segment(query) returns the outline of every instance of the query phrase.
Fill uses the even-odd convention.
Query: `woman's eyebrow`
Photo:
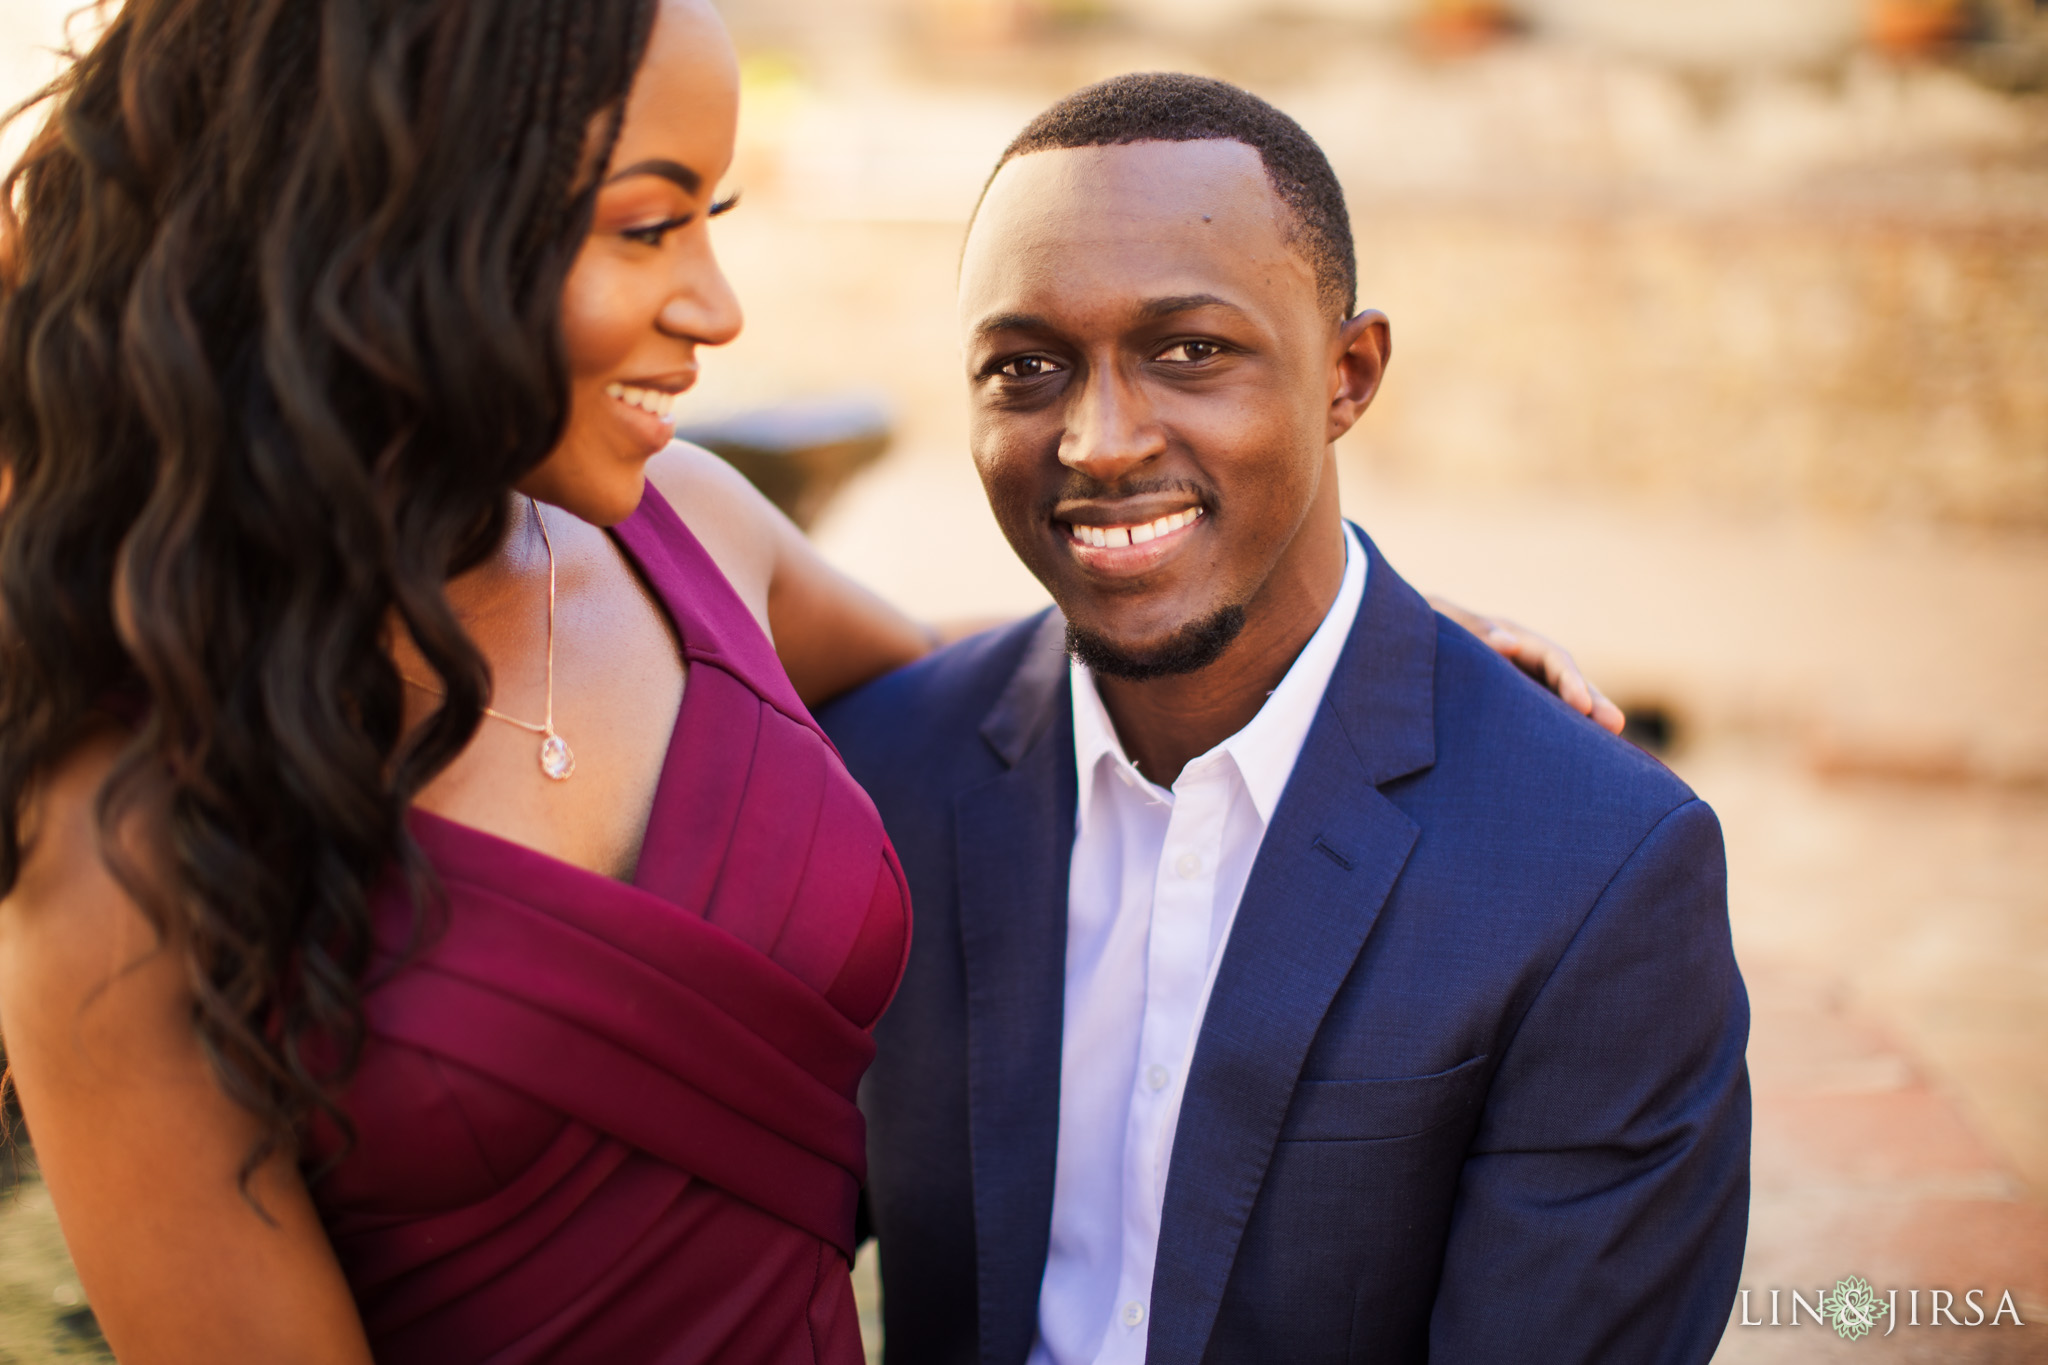
[[[701,177],[690,168],[675,161],[657,158],[637,162],[609,176],[606,183],[614,183],[640,175],[654,175],[671,181],[691,195],[698,193],[702,185]]]

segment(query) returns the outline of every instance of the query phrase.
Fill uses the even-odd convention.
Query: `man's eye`
[[[643,226],[622,230],[620,235],[630,241],[652,247],[660,247],[668,234],[690,224],[694,216],[687,214]]]
[[[1018,379],[1032,379],[1051,373],[1059,367],[1049,359],[1041,356],[1024,356],[1007,361],[998,366],[996,372],[1006,377]]]
[[[1208,360],[1221,353],[1223,348],[1217,343],[1195,340],[1176,343],[1162,351],[1157,358],[1164,361],[1179,363],[1198,363]]]

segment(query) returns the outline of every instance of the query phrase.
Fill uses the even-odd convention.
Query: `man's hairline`
[[[1143,137],[1109,142],[1072,144],[1052,144],[1019,151],[1006,150],[986,179],[968,218],[963,236],[963,254],[965,238],[970,235],[995,181],[1007,166],[1026,157],[1048,153],[1068,151],[1100,151],[1125,147],[1162,144],[1180,144],[1189,145],[1212,142],[1233,143],[1250,151],[1256,159],[1268,189],[1290,219],[1295,219],[1298,227],[1301,215],[1287,202],[1259,148],[1242,138],[1223,134],[1193,138]]]
[[[1249,150],[1256,160],[1267,190],[1280,209],[1283,245],[1309,268],[1318,297],[1324,292],[1322,272],[1316,261],[1300,246],[1310,237],[1306,215],[1289,202],[1260,148],[1241,137],[1223,134],[1192,138],[1143,137],[1120,141],[1066,145],[1055,144],[1004,153],[985,181],[965,225],[956,266],[956,297],[963,277],[967,246],[989,193],[1004,167],[1026,157],[1050,152],[1095,150],[1151,144],[1193,144],[1211,142],[1233,143]],[[1357,310],[1355,297],[1348,311],[1340,306],[1333,320],[1340,327]]]

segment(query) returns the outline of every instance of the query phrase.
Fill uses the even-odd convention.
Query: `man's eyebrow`
[[[1001,313],[992,315],[980,321],[974,328],[975,336],[985,336],[1002,331],[1042,331],[1048,329],[1048,323],[1042,316],[1024,313]]]
[[[1148,300],[1137,309],[1136,316],[1137,321],[1155,321],[1185,312],[1203,308],[1216,307],[1240,313],[1245,311],[1237,305],[1219,296],[1201,293]]]
[[[1244,311],[1241,307],[1217,295],[1203,293],[1151,299],[1140,304],[1135,312],[1134,321],[1150,322],[1203,308],[1216,307],[1239,313]],[[1050,324],[1043,316],[1027,313],[1002,313],[992,315],[978,323],[974,329],[977,337],[1005,331],[1042,331],[1050,329]]]
[[[694,170],[673,160],[656,158],[637,162],[608,176],[606,183],[614,183],[640,175],[651,175],[670,180],[689,194],[696,195],[702,187],[702,179]]]

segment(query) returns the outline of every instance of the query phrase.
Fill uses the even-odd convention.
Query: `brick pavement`
[[[1810,1300],[1845,1276],[1861,1275],[1883,1294],[1898,1288],[1900,1325],[1850,1342],[1803,1315],[1801,1327],[1742,1326],[1739,1301],[1716,1365],[1769,1365],[1830,1361],[1995,1363],[2048,1360],[2048,1208],[2033,1196],[2006,1159],[1979,1136],[1955,1099],[1878,1026],[1842,1005],[1822,977],[1753,961],[1745,968],[1755,1014],[1750,1058],[1756,1105],[1751,1234],[1742,1282],[1750,1291],[1750,1320],[1769,1321],[1771,1289],[1779,1289],[1781,1323],[1796,1287]],[[1986,1288],[1986,1326],[1910,1326],[1911,1290]],[[2023,1327],[1987,1325],[2005,1290],[2011,1290]],[[1931,1298],[1921,1294],[1919,1318],[1931,1321]],[[1967,1323],[1969,1311],[1958,1301],[1954,1315]]]

